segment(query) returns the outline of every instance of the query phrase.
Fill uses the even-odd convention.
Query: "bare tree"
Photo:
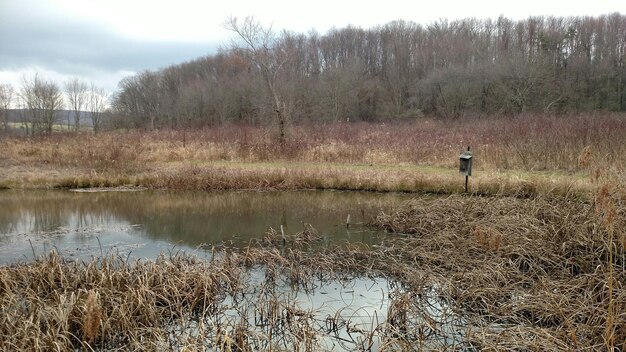
[[[0,108],[2,111],[4,128],[6,132],[9,128],[8,123],[8,111],[11,106],[14,94],[14,88],[9,84],[0,84]]]
[[[30,114],[31,121],[31,133],[35,133],[41,131],[51,133],[54,124],[57,120],[58,111],[63,107],[63,99],[62,94],[59,88],[54,82],[41,80],[36,74],[32,79],[23,78],[21,90],[19,95]]]
[[[320,93],[318,98],[321,103],[319,109],[320,115],[324,116],[333,121],[345,120],[357,117],[359,103],[358,92],[362,82],[364,68],[357,63],[350,63],[342,67],[333,67],[326,69],[323,78],[320,82]]]
[[[245,17],[241,23],[236,17],[229,17],[224,24],[225,28],[236,33],[240,41],[233,41],[233,49],[244,52],[252,61],[260,71],[273,102],[273,107],[275,111],[279,129],[279,141],[282,145],[285,139],[285,129],[288,107],[279,91],[277,84],[278,76],[284,65],[290,58],[289,53],[277,49],[278,45],[277,38],[273,32],[271,27],[264,27],[253,17]]]
[[[92,82],[88,94],[87,107],[91,117],[92,121],[93,129],[94,133],[98,133],[100,131],[102,123],[102,117],[106,108],[107,96],[103,88],[95,86]]]
[[[162,100],[164,93],[162,87],[162,77],[160,73],[151,71],[144,71],[134,76],[127,77],[120,81],[119,85],[122,90],[116,99],[116,109],[129,113],[139,119],[144,123],[148,123],[151,130],[155,129],[161,122],[163,104]]]
[[[69,106],[69,109],[73,112],[74,120],[74,125],[75,131],[80,131],[80,121],[81,111],[87,103],[88,97],[88,90],[89,88],[87,84],[77,78],[72,78],[65,83],[65,92]]]

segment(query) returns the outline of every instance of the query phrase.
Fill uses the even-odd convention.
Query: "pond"
[[[11,190],[0,193],[0,264],[31,260],[54,249],[64,256],[85,258],[109,253],[125,255],[129,254],[134,258],[154,258],[161,252],[180,250],[203,252],[197,248],[207,245],[245,246],[251,241],[260,240],[270,228],[290,234],[302,231],[306,223],[311,224],[323,237],[323,243],[336,243],[344,241],[375,244],[384,236],[363,225],[381,211],[388,211],[411,196],[404,194],[389,194],[354,192],[310,191],[286,192],[192,192],[146,191],[118,192],[114,191],[92,192]],[[350,228],[345,226],[350,215]]]
[[[374,245],[391,235],[377,232],[364,224],[382,211],[388,212],[413,196],[405,194],[392,194],[324,191],[248,192],[94,191],[79,192],[52,190],[25,191],[11,190],[0,193],[0,265],[31,261],[54,250],[68,259],[91,259],[106,255],[152,260],[164,252],[176,253],[180,250],[201,257],[210,258],[210,245],[243,246],[261,239],[270,228],[290,234],[302,231],[310,224],[323,238],[316,246],[356,242]],[[379,350],[384,342],[396,333],[392,325],[387,325],[389,312],[397,311],[398,302],[409,302],[408,307],[418,307],[415,314],[401,309],[400,315],[418,327],[430,321],[438,321],[437,326],[422,338],[433,346],[451,346],[462,340],[465,322],[453,313],[449,305],[439,300],[435,292],[425,291],[422,295],[412,296],[398,283],[383,277],[348,276],[313,280],[307,290],[290,284],[288,276],[269,282],[265,267],[257,267],[247,271],[238,292],[216,301],[212,315],[204,318],[203,324],[223,326],[235,330],[237,326],[248,326],[249,336],[271,336],[276,326],[259,323],[261,308],[278,306],[279,321],[287,319],[290,311],[302,312],[307,318],[302,320],[318,337],[315,343],[320,350]],[[171,337],[178,341],[187,334],[198,334],[200,327],[191,322],[172,326],[178,333]],[[249,343],[259,349],[267,349],[262,339],[250,338]],[[297,346],[298,340],[289,342],[283,336],[286,350]],[[287,330],[276,331],[285,335]],[[348,218],[351,226],[345,226]]]

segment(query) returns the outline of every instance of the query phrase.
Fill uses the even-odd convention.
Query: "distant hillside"
[[[12,109],[8,111],[8,118],[9,122],[21,122],[24,116],[28,116],[28,110],[24,109]],[[58,124],[67,125],[69,116],[70,125],[74,125],[74,120],[73,111],[65,110],[61,110],[57,113],[58,119]],[[80,122],[81,126],[92,127],[91,112],[81,111],[81,115]]]

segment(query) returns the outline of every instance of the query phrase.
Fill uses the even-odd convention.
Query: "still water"
[[[150,191],[120,192],[25,191],[0,191],[0,265],[29,261],[54,249],[67,258],[89,258],[110,254],[149,259],[153,259],[161,253],[182,250],[200,256],[211,256],[205,245],[241,246],[263,238],[263,234],[270,228],[282,229],[289,235],[303,230],[305,223],[311,224],[323,238],[319,246],[345,242],[380,243],[386,235],[375,231],[363,224],[382,211],[388,212],[410,198],[411,195],[321,191],[275,192],[190,192]],[[385,323],[393,296],[403,291],[383,277],[353,277],[317,282],[313,290],[295,289],[287,284],[279,284],[275,289],[279,299],[311,313],[313,327],[322,338],[318,342],[322,350],[350,351],[355,350],[378,350],[385,338],[378,326]],[[439,328],[424,342],[439,346],[453,345],[461,339],[463,326],[447,305],[425,292],[421,299],[425,302],[422,312],[438,323]],[[224,301],[226,312],[232,310],[232,319],[254,319],[239,312],[247,306],[256,307],[259,303],[258,291],[244,295],[249,302]],[[262,267],[249,271],[249,288],[261,287],[264,279]],[[331,333],[326,330],[329,318],[340,326]],[[350,214],[350,228],[345,226]]]
[[[268,229],[273,228],[280,231],[281,224],[286,234],[293,234],[303,229],[305,223],[311,224],[323,237],[323,243],[352,242],[377,243],[384,235],[362,225],[381,211],[388,211],[411,196],[402,194],[388,194],[320,191],[276,192],[188,192],[153,191],[118,192],[26,191],[0,191],[0,264],[31,260],[54,249],[65,256],[86,258],[103,254],[117,254],[150,259],[162,252],[181,250],[203,252],[199,248],[206,244],[245,245],[254,240],[260,240]],[[345,227],[350,214],[350,228]]]

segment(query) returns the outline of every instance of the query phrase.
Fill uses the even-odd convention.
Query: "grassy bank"
[[[56,134],[34,138],[5,137],[0,142],[0,188],[23,188],[134,186],[180,189],[291,189],[304,188],[455,193],[462,189],[462,179],[456,171],[460,151],[470,144],[475,154],[474,175],[471,179],[472,190],[480,194],[565,194],[572,191],[584,193],[590,188],[589,181],[596,170],[613,173],[614,182],[623,182],[623,167],[626,163],[626,123],[620,115],[603,114],[591,116],[527,116],[515,119],[478,119],[463,121],[414,120],[387,124],[344,123],[320,126],[291,126],[288,140],[282,145],[275,144],[274,129],[248,126],[226,126],[197,131],[109,132],[97,135],[87,134]]]
[[[326,189],[390,192],[416,192],[442,194],[458,193],[464,190],[463,177],[459,176],[456,169],[415,166],[371,165],[324,164],[314,163],[269,163],[219,162],[191,165],[184,163],[176,163],[161,165],[149,171],[133,172],[91,172],[73,169],[57,169],[46,167],[33,168],[11,167],[0,171],[3,176],[0,187],[5,188],[83,188],[106,187],[141,187],[180,190],[269,190]],[[470,192],[477,194],[490,194],[528,196],[539,194],[565,195],[569,193],[584,194],[592,187],[586,174],[582,173],[574,175],[556,172],[503,172],[493,171],[471,177]]]

